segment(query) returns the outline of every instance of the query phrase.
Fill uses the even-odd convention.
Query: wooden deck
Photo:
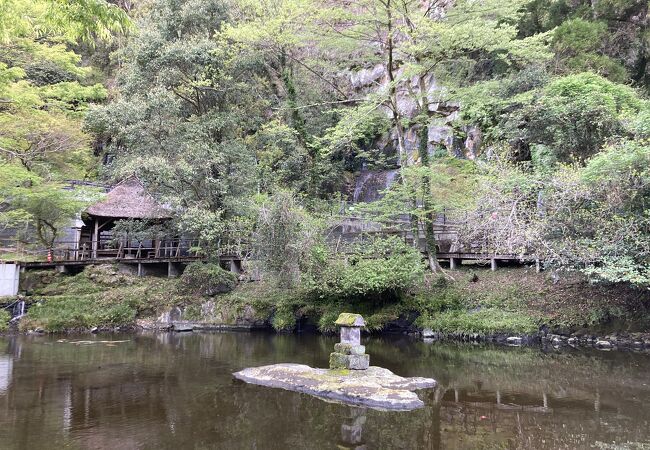
[[[139,274],[146,270],[142,268],[165,264],[176,267],[205,259],[204,244],[196,239],[164,239],[136,242],[99,241],[94,243],[62,242],[45,255],[41,255],[33,261],[21,263],[25,269],[54,268],[65,271],[67,267],[71,268],[99,264],[114,264],[137,265]],[[382,236],[397,236],[409,245],[415,246],[425,253],[426,245],[424,230],[420,228],[415,234],[409,221],[401,220],[380,223],[349,216],[339,218],[326,235],[326,240],[334,253],[345,253],[354,251],[354,247],[362,242]],[[492,270],[496,270],[500,263],[535,263],[539,270],[539,262],[525,255],[494,253],[489,251],[490,247],[486,242],[475,243],[470,246],[459,246],[458,225],[443,218],[432,225],[437,245],[437,259],[442,262],[448,262],[451,269],[456,269],[465,261],[490,264]],[[249,241],[231,237],[219,242],[217,246],[220,259],[229,264],[231,268],[242,269],[242,262],[252,257],[252,250]]]
[[[48,268],[54,268],[60,266],[81,266],[101,264],[111,264],[115,263],[134,264],[149,264],[172,263],[184,263],[186,264],[203,259],[203,257],[195,256],[186,256],[184,257],[171,257],[149,258],[128,258],[104,257],[80,259],[24,262],[20,263],[21,266],[29,269]]]
[[[438,259],[443,260],[455,259],[466,260],[484,260],[488,261],[493,259],[501,261],[533,262],[536,260],[534,258],[525,256],[510,254],[499,254],[477,253],[460,253],[449,252],[445,253],[437,253]]]

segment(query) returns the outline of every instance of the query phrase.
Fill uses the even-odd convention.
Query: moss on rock
[[[199,295],[209,296],[232,291],[235,287],[237,283],[237,279],[234,274],[221,268],[219,265],[211,263],[193,262],[187,266],[180,279],[182,288]]]
[[[334,324],[338,326],[357,327],[361,327],[365,326],[365,322],[363,318],[360,314],[348,313],[340,313]]]

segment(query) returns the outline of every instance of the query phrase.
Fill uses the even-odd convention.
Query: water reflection
[[[341,442],[338,448],[347,449],[362,450],[367,448],[363,440],[363,427],[365,424],[367,419],[366,414],[367,409],[359,407],[349,407],[349,416],[345,418],[344,422],[341,426]]]
[[[585,352],[549,353],[534,349],[511,349],[439,344],[429,345],[404,339],[373,339],[366,343],[374,364],[390,368],[400,375],[432,377],[440,382],[438,389],[421,392],[427,407],[412,412],[386,412],[326,402],[306,395],[234,382],[230,373],[249,366],[283,362],[295,362],[324,367],[334,340],[323,336],[227,333],[211,334],[164,334],[93,337],[95,343],[61,342],[51,337],[19,336],[0,340],[0,448],[255,448],[431,448],[588,448],[598,445],[606,449],[614,442],[650,443],[650,392],[649,379],[650,359],[646,354]],[[127,342],[99,342],[108,339]]]

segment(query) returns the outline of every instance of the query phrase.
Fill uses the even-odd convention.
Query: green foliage
[[[309,156],[306,149],[302,146],[298,132],[288,125],[279,121],[273,121],[266,124],[251,138],[251,143],[256,146],[259,175],[261,188],[264,192],[271,192],[278,188],[289,188],[298,191],[307,191],[309,179],[304,176],[308,169]]]
[[[191,2],[156,0],[141,10],[140,33],[131,37],[120,53],[121,66],[117,76],[118,100],[100,108],[92,108],[86,119],[86,128],[107,144],[106,149],[114,158],[113,163],[106,171],[109,178],[120,179],[136,172],[152,191],[181,212],[179,227],[182,232],[198,236],[208,245],[212,257],[231,220],[254,215],[251,199],[257,188],[256,154],[254,146],[250,145],[251,136],[262,122],[261,116],[268,106],[265,96],[251,87],[261,69],[252,61],[240,61],[239,45],[228,45],[218,33],[228,15],[225,2],[213,0]]]
[[[295,313],[293,309],[290,305],[280,305],[275,311],[271,323],[274,329],[278,331],[292,331],[296,324],[296,318]]]
[[[231,291],[236,286],[237,282],[236,276],[232,273],[221,268],[219,265],[211,263],[193,262],[186,267],[181,277],[181,283],[182,289],[201,295],[208,296]]]
[[[334,324],[339,315],[339,309],[334,305],[330,305],[324,313],[320,317],[318,323],[318,327],[321,332],[330,333],[335,332],[338,328]]]
[[[130,26],[130,21],[123,10],[102,0],[43,1],[6,0],[0,6],[0,86],[0,170],[6,177],[0,185],[0,196],[3,206],[0,216],[0,224],[14,232],[15,238],[29,242],[36,240],[43,246],[50,248],[63,229],[86,202],[94,198],[89,193],[62,191],[61,179],[85,179],[95,173],[95,162],[90,145],[90,138],[81,130],[81,120],[90,103],[107,99],[107,90],[102,84],[88,84],[85,79],[91,70],[82,66],[82,57],[71,49],[81,41],[109,40],[116,32],[125,32]]]
[[[585,272],[594,277],[612,282],[624,282],[639,286],[650,286],[650,272],[647,265],[650,260],[650,216],[647,211],[647,203],[650,199],[650,146],[645,142],[630,141],[609,147],[591,159],[581,173],[591,200],[586,220],[592,221],[594,232],[580,236],[580,243],[587,248],[598,249],[598,257],[596,261],[587,261]]]
[[[553,36],[552,44],[556,52],[564,54],[568,54],[575,55],[586,52],[592,52],[599,49],[607,32],[607,25],[603,22],[593,22],[585,20],[581,18],[566,20],[560,26],[555,29]]]
[[[106,265],[103,266],[87,266],[82,273],[72,276],[56,274],[50,271],[35,275],[29,279],[34,283],[30,289],[31,303],[26,315],[20,322],[21,331],[40,327],[47,331],[68,331],[84,329],[96,326],[101,327],[132,326],[136,318],[156,316],[173,306],[191,305],[203,301],[204,297],[189,294],[186,290],[179,292],[180,280],[143,277],[121,273],[114,267]]]
[[[616,82],[625,83],[629,80],[629,75],[622,63],[602,53],[608,35],[606,22],[600,21],[590,21],[578,18],[565,21],[554,31],[552,44],[560,64],[573,73],[588,71],[596,73]]]
[[[61,185],[54,183],[44,183],[38,178],[25,171],[12,171],[5,184],[0,184],[0,199],[7,199],[10,203],[12,208],[0,212],[0,224],[18,229],[27,229],[31,227],[39,244],[48,249],[52,248],[56,239],[61,236],[65,229],[78,213],[81,208],[98,197],[93,190],[80,189],[76,190],[64,190]],[[30,242],[29,236],[17,235],[16,237]]]
[[[280,191],[263,203],[259,209],[258,226],[255,235],[255,252],[263,270],[276,279],[279,285],[286,288],[295,287],[300,281],[304,267],[315,246],[323,238],[320,234],[322,228],[316,219],[310,215],[298,202],[292,193],[284,191]]]
[[[20,326],[25,327],[41,327],[47,331],[56,332],[86,329],[96,326],[119,326],[129,324],[135,320],[136,310],[133,306],[126,304],[101,304],[91,297],[60,296],[50,298],[45,302],[32,305],[25,323]]]
[[[436,242],[431,226],[441,211],[466,210],[465,243],[490,241],[483,250],[538,255],[552,264],[583,270],[598,279],[646,285],[648,223],[645,143],[638,140],[650,137],[650,112],[643,93],[648,84],[647,5],[641,1],[459,0],[431,11],[418,0],[324,4],[313,0],[252,1],[248,0],[148,0],[137,9],[139,31],[122,42],[114,57],[119,63],[108,105],[108,91],[98,81],[85,47],[128,30],[131,25],[123,10],[103,0],[46,1],[7,0],[0,13],[0,119],[0,222],[3,227],[19,229],[15,237],[51,246],[62,228],[84,204],[80,195],[61,190],[62,180],[94,178],[98,156],[111,156],[100,170],[107,181],[137,173],[154,193],[179,212],[174,231],[199,238],[206,256],[213,259],[234,241],[244,248],[250,235],[263,273],[281,286],[307,290],[319,298],[341,301],[402,296],[422,277],[420,255],[398,242],[371,240],[352,248],[346,256],[332,252],[324,242],[325,218],[339,210],[338,202],[349,194],[355,172],[400,167],[398,178],[377,203],[354,207],[367,221],[382,222],[408,217],[411,228],[425,229],[429,265],[435,269]],[[115,237],[159,235],[166,231],[124,221],[115,228]],[[450,156],[468,136],[480,146],[467,153],[468,160]],[[387,310],[377,314],[376,326],[397,312]],[[433,133],[440,144],[428,142]]]
[[[351,250],[344,259],[335,255],[329,256],[325,262],[320,258],[314,262],[307,275],[304,288],[319,298],[351,300],[372,297],[378,300],[385,298],[395,298],[416,285],[423,277],[423,265],[419,251],[407,245],[397,237],[387,237],[374,239],[355,246]]]
[[[641,101],[631,88],[613,83],[593,73],[581,73],[560,78],[550,83],[544,90],[542,96],[522,114],[529,115],[529,142],[545,145],[552,150],[558,160],[566,162],[584,161],[597,152],[607,141],[625,134],[625,120],[628,115],[637,113],[642,105]]]
[[[537,324],[535,320],[518,312],[511,312],[494,309],[484,309],[486,310],[471,311],[453,310],[440,313],[430,317],[422,316],[417,321],[418,325],[424,328],[428,328],[445,333],[461,333],[468,334],[475,333],[486,335],[502,333],[523,334],[531,334],[536,332],[538,328]]]
[[[607,147],[586,161],[586,166],[558,166],[549,170],[530,172],[525,167],[493,161],[491,169],[481,176],[477,204],[468,215],[467,227],[462,229],[461,234],[467,243],[486,235],[490,246],[487,251],[517,253],[523,253],[540,258],[547,265],[582,271],[595,280],[630,284],[645,288],[648,284],[647,264],[650,253],[649,218],[646,207],[650,194],[648,187],[650,155],[647,143],[643,141],[622,141]]]
[[[0,332],[5,331],[8,329],[8,325],[11,318],[11,315],[7,310],[3,309],[1,310],[0,311]]]
[[[5,42],[17,37],[30,36],[36,37],[40,35],[53,36],[67,40],[68,42],[83,41],[93,42],[96,38],[107,39],[112,39],[114,31],[122,33],[128,30],[131,26],[130,20],[124,11],[104,0],[5,0],[0,11],[0,39]]]
[[[447,287],[438,285],[430,292],[428,291],[420,292],[416,295],[415,302],[421,312],[428,315],[435,315],[447,311],[459,310],[463,309],[464,299],[462,292],[454,287]]]
[[[574,75],[563,77],[554,81],[547,86],[546,92],[549,96],[577,100],[582,96],[589,95],[599,96],[609,109],[617,113],[634,112],[638,110],[642,103],[637,94],[634,90],[627,86],[614,83],[592,73],[587,72]]]
[[[370,97],[367,101],[356,107],[349,108],[339,112],[339,119],[336,125],[326,130],[322,137],[318,137],[312,145],[318,149],[320,156],[335,160],[342,160],[342,168],[353,171],[360,168],[362,162],[366,162],[367,166],[381,168],[388,163],[387,155],[383,154],[377,149],[373,147],[377,140],[389,130],[390,125],[385,116],[376,111],[380,98]]]

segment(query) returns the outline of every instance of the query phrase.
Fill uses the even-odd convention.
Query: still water
[[[548,351],[526,348],[501,348],[446,344],[427,344],[402,338],[365,339],[372,364],[386,367],[401,375],[432,377],[440,381],[439,389],[420,392],[427,407],[411,412],[387,412],[330,403],[303,394],[243,384],[232,380],[231,373],[245,367],[281,362],[296,362],[325,367],[335,339],[316,335],[278,335],[262,333],[166,334],[68,337],[36,336],[3,337],[0,341],[0,449],[212,449],[330,449],[334,448],[401,449],[476,449],[483,448],[568,449],[587,448],[618,449],[650,448],[650,356],[645,354],[588,351]],[[89,339],[94,342],[74,342]]]

